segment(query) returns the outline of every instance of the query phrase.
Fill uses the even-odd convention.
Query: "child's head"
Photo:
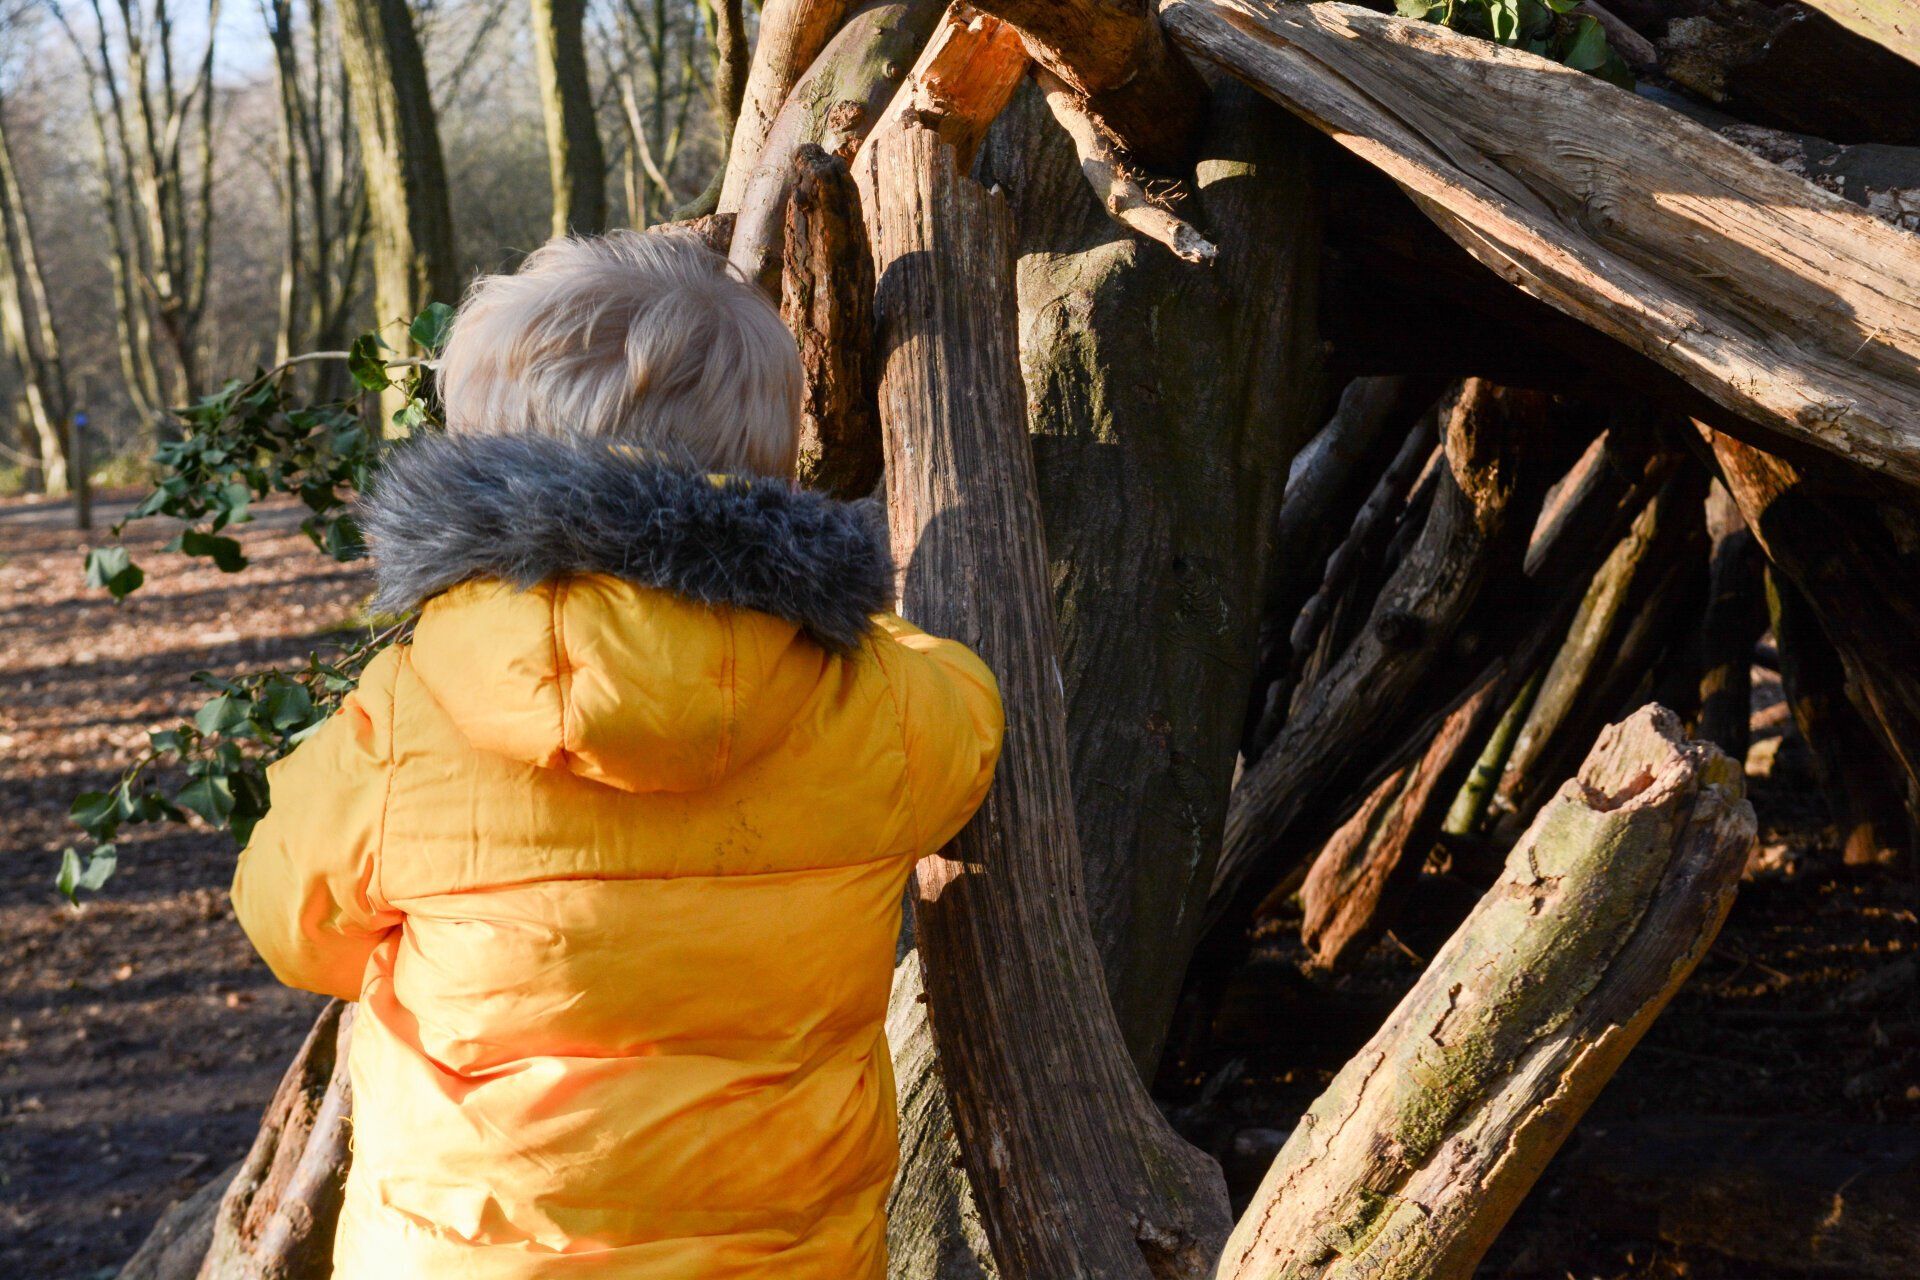
[[[621,230],[597,238],[556,238],[529,256],[515,274],[483,276],[474,282],[456,315],[438,370],[448,430],[475,433],[527,432],[629,441],[712,470],[786,477],[794,470],[802,374],[795,343],[760,290],[733,273],[725,261],[691,236]]]

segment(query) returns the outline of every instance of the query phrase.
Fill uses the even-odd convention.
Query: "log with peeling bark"
[[[750,177],[757,166],[776,119],[794,87],[814,61],[853,6],[850,0],[769,0],[763,8],[731,137],[718,203],[721,213],[739,210]]]
[[[1433,503],[1418,538],[1378,595],[1366,624],[1325,676],[1304,691],[1272,744],[1245,773],[1235,790],[1213,888],[1216,901],[1286,840],[1315,792],[1314,779],[1351,758],[1368,758],[1394,742],[1380,740],[1403,703],[1447,656],[1451,639],[1489,577],[1519,569],[1538,500],[1553,477],[1547,471],[1550,399],[1541,394],[1491,386],[1474,380],[1462,393],[1447,423],[1444,462],[1437,470]]]
[[[1035,61],[1069,87],[1085,115],[1124,154],[1137,163],[1173,174],[1186,168],[1204,113],[1207,87],[1183,55],[1165,37],[1149,0],[981,0],[978,6],[1019,28]]]
[[[797,475],[801,483],[847,501],[870,495],[882,477],[883,461],[877,413],[876,358],[873,341],[873,269],[857,188],[845,162],[810,144],[795,155],[795,179],[786,215],[781,278],[781,315],[800,349],[803,380]]]
[[[1221,1259],[1219,1280],[1465,1280],[1582,1113],[1707,950],[1729,907],[1756,830],[1739,765],[1710,744],[1686,741],[1677,717],[1651,706],[1604,732],[1575,778],[1564,785],[1509,856],[1505,874],[1435,957],[1388,1021],[1313,1104],[1276,1159]]]
[[[1707,433],[1724,480],[1771,563],[1806,597],[1846,668],[1850,691],[1903,779],[1910,825],[1920,829],[1920,599],[1913,587],[1920,579],[1920,519],[1906,495],[1884,496],[1829,468],[1807,470],[1718,432]]]
[[[914,65],[867,136],[852,164],[857,177],[872,171],[868,157],[872,148],[889,134],[911,126],[931,129],[954,150],[957,168],[967,172],[988,129],[1003,110],[1031,62],[1019,33],[1006,23],[957,0],[943,14]]]
[[[1512,283],[1663,365],[1750,425],[1745,432],[1819,448],[1912,485],[1920,485],[1920,238],[1905,234],[1662,107],[1548,60],[1420,23],[1336,3],[1304,4],[1273,0],[1164,0],[1162,16],[1181,43],[1254,84],[1398,182],[1449,236]]]
[[[1723,483],[1714,481],[1707,504],[1708,531],[1713,540],[1708,601],[1700,632],[1700,682],[1694,735],[1719,746],[1735,759],[1744,761],[1750,744],[1752,654],[1767,626],[1763,555]]]
[[[1008,720],[1005,750],[986,805],[950,847],[920,864],[914,917],[941,1065],[949,1084],[960,1149],[994,1255],[1007,1273],[1024,1276],[1197,1277],[1207,1273],[1227,1227],[1224,1183],[1214,1162],[1181,1141],[1158,1111],[1135,1072],[1107,995],[1084,907],[1052,608],[1016,346],[1011,222],[1003,202],[957,172],[951,151],[930,129],[908,128],[881,141],[870,162],[887,176],[867,214],[876,263],[882,422],[887,447],[889,508],[907,615],[976,649],[998,675]]]
[[[1301,938],[1316,967],[1333,970],[1347,966],[1389,927],[1401,899],[1415,881],[1441,830],[1450,806],[1474,765],[1481,743],[1501,712],[1503,686],[1493,681],[1471,695],[1448,718],[1420,760],[1388,778],[1322,848],[1308,872],[1300,893],[1304,911]]]
[[[874,0],[848,18],[788,94],[750,171],[744,176],[728,257],[746,274],[775,292],[793,157],[809,142],[849,162],[897,89],[945,8],[943,0]]]

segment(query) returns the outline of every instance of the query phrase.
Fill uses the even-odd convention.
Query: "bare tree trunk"
[[[400,325],[397,348],[410,349],[404,328],[429,301],[457,302],[459,286],[446,179],[429,81],[408,0],[336,0],[342,47],[372,211],[376,318],[381,326]]]
[[[737,119],[733,126],[717,208],[722,212],[740,211],[749,181],[759,164],[776,120],[797,83],[813,64],[851,9],[850,0],[769,0],[763,7],[758,35],[737,103]]]
[[[1155,1108],[1135,1072],[1107,997],[1084,909],[1050,596],[1015,347],[1012,234],[1004,204],[955,171],[950,150],[929,130],[907,128],[873,152],[878,204],[867,211],[875,256],[890,508],[908,615],[980,651],[1000,679],[1009,729],[996,783],[981,812],[948,850],[921,863],[915,921],[943,1070],[949,1080],[960,1147],[994,1253],[1007,1272],[1025,1277],[1200,1277],[1210,1269],[1226,1227],[1224,1189],[1217,1166],[1180,1140]]]
[[[4,101],[0,101],[0,344],[17,355],[26,409],[36,440],[43,492],[58,494],[67,491],[70,442],[68,428],[72,412],[59,334],[52,314],[31,217],[19,179],[6,122]]]
[[[1512,853],[1503,876],[1435,958],[1381,1030],[1345,1067],[1293,1131],[1225,1251],[1220,1280],[1465,1280],[1585,1109],[1705,953],[1729,907],[1756,830],[1740,767],[1710,744],[1686,741],[1677,717],[1651,706],[1603,733],[1575,780],[1565,784]]]
[[[604,152],[597,123],[583,35],[586,0],[531,0],[531,20],[549,162],[553,235],[596,234],[606,228],[608,217]]]

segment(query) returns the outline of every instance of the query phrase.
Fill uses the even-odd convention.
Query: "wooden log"
[[[334,1237],[348,1167],[351,1108],[347,1061],[355,1006],[332,1000],[321,1013],[271,1101],[253,1145],[219,1205],[210,1246],[198,1280],[323,1280],[332,1274]]]
[[[809,143],[795,156],[795,178],[786,216],[781,277],[781,315],[800,348],[803,379],[798,475],[801,484],[849,501],[871,495],[881,478],[884,464],[877,413],[877,372],[873,336],[873,268],[857,188],[844,161]]]
[[[1204,112],[1207,88],[1193,68],[1165,37],[1149,0],[986,0],[978,6],[1019,28],[1035,61],[1065,84],[1083,105],[1084,115],[1134,163],[1176,174],[1187,167]]]
[[[1824,14],[1846,29],[1900,56],[1920,70],[1920,18],[1907,0],[1801,0],[1805,5]]]
[[[897,89],[945,8],[944,0],[874,0],[848,18],[786,97],[757,159],[745,175],[728,256],[739,269],[774,293],[782,257],[781,242],[794,155],[809,142],[849,162]]]
[[[1663,74],[1692,92],[1755,122],[1849,142],[1920,143],[1920,66],[1839,18],[1847,10],[1858,21],[1868,8],[1905,8],[1909,40],[1920,42],[1911,8],[1895,0],[1641,0],[1645,28],[1655,39]]]
[[[169,1206],[132,1257],[120,1267],[114,1280],[196,1280],[213,1239],[214,1222],[224,1195],[241,1167],[237,1163],[207,1181],[190,1196]]]
[[[1751,708],[1751,668],[1754,649],[1767,627],[1763,554],[1723,483],[1714,481],[1707,504],[1708,531],[1713,540],[1708,601],[1700,631],[1701,671],[1694,735],[1719,746],[1734,759],[1744,761],[1750,744]]]
[[[1326,676],[1307,689],[1268,750],[1244,773],[1235,790],[1214,882],[1215,899],[1230,890],[1285,840],[1315,791],[1314,779],[1343,762],[1395,744],[1381,739],[1405,700],[1424,683],[1490,576],[1519,569],[1536,503],[1552,478],[1541,474],[1550,399],[1539,393],[1492,387],[1475,380],[1463,392],[1447,424],[1445,465],[1437,469],[1434,502],[1416,543],[1383,587],[1361,632]]]
[[[1603,734],[1575,779],[1567,783],[1512,852],[1504,876],[1436,956],[1381,1030],[1344,1068],[1293,1131],[1231,1239],[1216,1274],[1222,1279],[1464,1280],[1591,1101],[1704,954],[1729,907],[1756,830],[1739,766],[1709,744],[1686,741],[1673,714],[1650,706]]]
[[[1769,559],[1806,598],[1845,667],[1849,689],[1902,777],[1910,826],[1920,828],[1920,600],[1912,586],[1920,577],[1920,522],[1909,503],[1864,490],[1849,477],[1799,467],[1716,431],[1706,433],[1728,488]]]
[[[1387,929],[1440,833],[1448,810],[1474,764],[1481,743],[1500,713],[1502,687],[1496,682],[1483,686],[1452,712],[1419,761],[1390,777],[1320,850],[1300,889],[1304,913],[1301,936],[1316,968],[1335,970],[1347,966]]]
[[[1774,567],[1766,573],[1769,620],[1780,658],[1783,689],[1796,728],[1809,750],[1820,790],[1837,829],[1844,862],[1848,865],[1869,865],[1897,860],[1916,845],[1904,808],[1897,769],[1847,694],[1845,669],[1805,597]]]
[[[949,1083],[960,1149],[994,1254],[1005,1271],[1020,1276],[1198,1277],[1206,1273],[1228,1226],[1220,1170],[1174,1134],[1135,1073],[1105,989],[1087,918],[1067,763],[1067,742],[1052,609],[1016,346],[1012,229],[1004,203],[956,171],[951,150],[930,129],[910,128],[884,139],[871,155],[876,201],[866,209],[876,265],[882,423],[887,447],[889,508],[908,616],[979,651],[999,677],[1009,728],[996,782],[982,810],[949,848],[919,864],[914,918],[943,1072]]]
[[[1635,683],[1644,670],[1650,615],[1670,601],[1677,572],[1701,528],[1701,479],[1696,469],[1674,477],[1644,509],[1593,576],[1578,609],[1542,679],[1541,687],[1515,740],[1491,807],[1496,822],[1515,834],[1530,821],[1534,807],[1568,771],[1582,744],[1620,711],[1622,668]]]
[[[1534,55],[1345,5],[1239,0],[1166,0],[1162,15],[1180,42],[1248,80],[1400,183],[1447,234],[1514,284],[1665,366],[1758,431],[1816,447],[1914,486],[1920,480],[1920,238],[1906,235],[1659,106]]]
[[[776,119],[794,87],[827,44],[852,7],[850,0],[770,0],[761,7],[759,27],[728,149],[718,206],[720,212],[738,212],[747,186],[765,148]]]
[[[1220,266],[1201,272],[1124,231],[1090,197],[1072,148],[1037,92],[1023,90],[996,124],[976,166],[982,181],[1006,193],[1022,237],[1016,278],[1021,359],[1061,645],[1060,672],[1069,708],[1070,764],[1089,910],[1115,1010],[1142,1078],[1152,1078],[1202,917],[1237,759],[1264,584],[1280,556],[1271,531],[1291,457],[1325,413],[1317,329],[1318,198],[1308,150],[1318,135],[1251,90],[1224,81],[1200,137],[1190,197],[1195,216],[1219,231]]]
[[[909,127],[930,128],[954,150],[957,168],[969,172],[979,145],[1024,76],[1030,61],[1019,33],[1009,25],[957,0],[942,16],[913,67],[866,138],[852,164],[857,176],[871,171],[866,156],[887,134]]]

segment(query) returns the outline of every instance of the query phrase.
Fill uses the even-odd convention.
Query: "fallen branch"
[[[1345,4],[1272,3],[1267,0],[1166,0],[1162,14],[1179,41],[1249,81],[1397,181],[1449,236],[1516,286],[1653,359],[1761,430],[1920,486],[1920,238],[1902,233],[1670,111],[1567,67],[1428,24],[1390,18]]]
[[[1082,172],[1103,208],[1121,225],[1159,243],[1184,260],[1200,265],[1216,260],[1219,248],[1147,193],[1142,175],[1132,170],[1114,143],[1104,134],[1086,108],[1085,102],[1057,77],[1043,70],[1035,77],[1055,118],[1073,142]]]
[[[1316,1101],[1281,1151],[1226,1249],[1217,1274],[1221,1279],[1464,1280],[1588,1105],[1704,954],[1729,907],[1756,828],[1739,766],[1709,744],[1686,741],[1673,714],[1651,706],[1604,733],[1574,780],[1564,785],[1509,857],[1504,876],[1439,952],[1389,1020]]]

